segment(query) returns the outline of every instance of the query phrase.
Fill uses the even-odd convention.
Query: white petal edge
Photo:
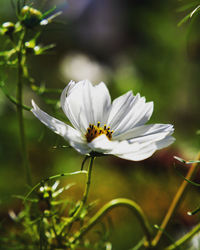
[[[143,160],[151,156],[152,156],[152,155],[156,150],[157,149],[155,144],[149,144],[149,145],[138,151],[132,153],[116,154],[116,156],[118,156],[120,158],[128,160],[137,161]]]
[[[67,96],[69,96],[72,92],[74,88],[74,90],[76,89],[81,87],[81,86],[80,82],[76,84],[74,81],[70,81],[70,83],[66,86],[62,92],[60,99],[61,106],[63,111],[71,123],[76,129],[81,130],[80,122],[78,121],[76,116],[74,114],[73,110],[72,110],[70,105],[67,100]],[[79,102],[81,103],[82,99],[81,101],[80,98],[77,97]],[[79,112],[80,114],[80,109]]]
[[[82,154],[86,154],[90,152],[91,151],[89,147],[88,148],[87,143],[83,138],[80,132],[76,130],[70,126],[59,120],[49,115],[38,107],[32,99],[32,103],[33,109],[31,109],[32,112],[40,121],[54,132],[57,134],[58,134],[63,137],[64,137],[64,139],[68,141],[71,146],[75,148],[78,152]]]
[[[157,142],[148,144],[141,148],[137,151],[130,153],[118,154],[114,154],[120,158],[128,160],[137,161],[144,160],[152,156],[155,151],[166,147],[173,143],[175,140],[175,138],[171,136],[167,136],[167,137]]]

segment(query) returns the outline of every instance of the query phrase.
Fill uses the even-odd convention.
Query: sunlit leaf
[[[9,58],[14,54],[16,53],[16,49],[14,47],[13,49],[6,51],[0,51],[0,56],[5,57],[8,59]]]
[[[25,197],[20,195],[13,195],[13,197],[19,199],[24,200]],[[38,202],[38,199],[28,198],[27,201],[34,202]]]
[[[178,24],[178,26],[180,26],[194,16],[194,14],[197,14],[200,10],[200,5],[198,5],[198,6],[183,18]]]
[[[193,15],[199,11],[200,7],[200,5],[199,5],[190,13],[190,17],[191,19]]]
[[[200,163],[200,161],[198,160],[187,160],[187,161],[179,157],[175,156],[174,155],[174,159],[175,159],[185,164],[198,163]]]

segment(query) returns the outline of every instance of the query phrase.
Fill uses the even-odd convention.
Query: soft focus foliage
[[[199,110],[199,97],[200,89],[199,78],[200,56],[200,34],[199,29],[200,17],[197,9],[192,18],[190,18],[178,28],[178,23],[187,15],[198,7],[200,1],[196,1],[188,8],[182,8],[187,1],[153,1],[137,0],[133,1],[107,0],[64,0],[38,1],[26,1],[31,7],[40,10],[40,13],[34,13],[34,25],[30,24],[29,14],[25,16],[27,22],[22,21],[29,29],[27,37],[27,64],[30,78],[25,80],[24,93],[24,104],[31,107],[31,99],[35,100],[43,110],[63,121],[68,122],[61,111],[59,100],[61,91],[71,79],[78,81],[86,78],[97,83],[105,79],[113,99],[131,89],[135,95],[138,91],[149,101],[153,100],[155,104],[154,114],[149,123],[160,122],[174,124],[176,141],[173,146],[155,153],[152,158],[139,162],[133,162],[122,160],[113,156],[98,158],[94,166],[89,201],[99,200],[95,207],[97,209],[113,198],[124,197],[135,200],[143,209],[152,224],[159,224],[163,217],[179,185],[183,179],[175,170],[174,166],[184,175],[191,166],[172,159],[174,155],[187,159],[193,159],[200,147],[199,128],[200,121]],[[5,25],[1,26],[0,73],[0,113],[0,229],[2,233],[2,239],[7,236],[3,233],[9,230],[14,237],[22,229],[15,227],[8,210],[14,211],[13,216],[18,215],[23,219],[23,215],[19,213],[23,208],[21,200],[12,196],[24,194],[29,190],[26,186],[25,175],[21,162],[19,135],[16,111],[15,107],[6,96],[7,93],[15,97],[17,76],[15,51],[11,49],[7,39],[13,31],[14,25],[17,21],[16,12],[10,1],[0,0],[0,23]],[[37,183],[48,176],[80,170],[83,157],[69,147],[61,147],[68,144],[63,139],[44,127],[29,111],[24,111],[27,140],[33,183]],[[131,213],[124,208],[116,208],[109,216],[110,220],[104,219],[105,224],[111,224],[114,229],[105,234],[105,244],[108,236],[115,250],[126,249],[132,247],[141,239],[142,233]],[[175,238],[179,237],[192,228],[199,220],[199,213],[189,217],[186,212],[195,210],[199,205],[199,187],[191,186],[184,200],[167,229],[167,233]],[[64,187],[70,183],[77,183],[62,194],[64,199],[73,198],[74,202],[81,199],[84,183],[84,179],[78,175],[60,179],[60,187]],[[61,15],[47,25],[40,26],[40,22],[59,11],[63,11]],[[97,232],[104,232],[104,226],[100,223],[94,227]],[[198,234],[194,239],[193,248],[199,245]],[[168,238],[164,236],[161,243],[166,245],[170,243]],[[98,234],[90,235],[91,239],[98,239]],[[17,36],[21,26],[15,26]],[[199,182],[199,170],[194,181]],[[31,36],[38,33],[38,28],[41,32],[40,36]],[[43,16],[48,10],[53,12]],[[17,9],[17,1],[13,1]],[[56,4],[56,10],[52,8]]]

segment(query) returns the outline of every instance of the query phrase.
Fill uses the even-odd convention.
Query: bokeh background
[[[39,1],[31,1],[35,8],[45,11],[55,5],[63,13],[44,29],[39,41],[43,45],[56,44],[55,48],[45,55],[28,57],[30,73],[38,86],[43,85],[49,88],[63,89],[71,79],[77,81],[84,79],[88,79],[96,84],[103,80],[107,85],[113,99],[131,89],[136,95],[137,91],[149,101],[154,101],[154,113],[149,123],[169,123],[174,124],[176,141],[172,146],[157,152],[149,159],[139,162],[130,162],[111,156],[96,159],[93,173],[89,201],[98,200],[98,208],[111,199],[121,197],[133,199],[141,206],[152,224],[160,224],[174,195],[183,179],[176,172],[175,165],[184,175],[189,168],[172,159],[174,155],[193,160],[200,147],[200,139],[197,132],[200,128],[199,94],[200,90],[199,78],[200,58],[200,34],[199,30],[200,16],[178,27],[177,25],[187,12],[180,12],[180,8],[188,1],[131,0],[127,1],[113,0],[65,0]],[[17,119],[15,106],[0,91],[0,219],[11,223],[8,214],[8,210],[20,211],[21,201],[13,198],[13,194],[23,195],[28,191],[21,161]],[[25,112],[27,142],[34,184],[46,177],[60,173],[80,170],[83,157],[72,149],[52,148],[56,146],[67,145],[65,141],[42,125],[31,113]],[[110,238],[113,244],[113,249],[127,249],[134,246],[142,236],[141,230],[134,216],[124,208],[116,208],[109,215],[112,220],[113,227]],[[175,215],[167,228],[167,232],[175,238],[190,230],[199,220],[199,214],[191,217],[187,215],[187,211],[195,209],[199,204],[199,189],[190,185],[187,194]],[[25,88],[24,101],[29,107],[32,97],[38,103],[41,108],[57,118],[66,119],[59,107],[59,94],[45,94],[38,96],[27,86]],[[0,77],[6,82],[6,86],[10,93],[14,95],[16,88],[16,70],[0,66]],[[75,176],[62,179],[61,184],[76,182],[75,186],[65,194],[80,200],[84,185],[84,178]],[[0,23],[8,21],[16,22],[16,15],[10,1],[0,0]],[[5,48],[5,39],[1,36],[0,41],[1,51]],[[170,241],[163,236],[163,245]],[[199,180],[198,172],[195,181]]]

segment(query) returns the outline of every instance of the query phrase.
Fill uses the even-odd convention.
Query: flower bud
[[[45,209],[44,212],[44,216],[49,217],[51,214],[49,210]]]
[[[35,26],[39,25],[40,22],[42,18],[42,13],[38,10],[33,8],[26,5],[26,6],[23,7],[21,11],[22,20],[21,22],[25,27],[30,28],[30,29],[35,27]]]
[[[2,24],[1,29],[2,34],[11,35],[15,29],[15,24],[11,22],[6,22]]]
[[[25,46],[26,52],[30,54],[34,54],[35,52],[34,53],[35,44],[35,42],[36,44],[35,39],[25,42]]]

